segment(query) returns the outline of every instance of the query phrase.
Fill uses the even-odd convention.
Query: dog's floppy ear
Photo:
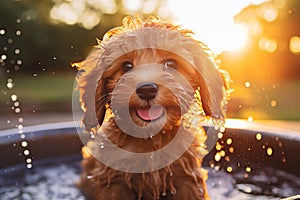
[[[106,100],[105,87],[105,81],[102,76],[105,69],[104,67],[101,67],[101,61],[100,59],[103,52],[103,49],[96,47],[88,56],[85,60],[79,63],[72,64],[79,70],[76,80],[77,80],[77,88],[79,91],[79,99],[81,103],[81,107],[84,112],[83,121],[84,127],[85,125],[86,130],[90,130],[98,125],[101,125],[104,119],[106,110],[105,105]]]
[[[220,71],[211,55],[204,51],[205,45],[204,47],[196,43],[192,51],[194,55],[193,58],[196,69],[197,83],[200,90],[201,99],[203,108],[206,115],[216,119],[222,119],[226,117],[226,113],[225,112],[226,108],[227,94],[230,94],[226,91],[229,90],[228,86],[228,80],[230,80],[229,75],[224,71]]]

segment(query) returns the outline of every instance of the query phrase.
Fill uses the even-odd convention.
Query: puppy
[[[207,176],[206,171],[201,168],[202,159],[206,152],[206,134],[202,127],[201,122],[211,120],[222,129],[225,116],[225,109],[229,92],[229,76],[223,71],[219,70],[209,50],[204,44],[193,39],[192,32],[181,27],[154,17],[143,20],[138,17],[125,17],[121,26],[108,31],[104,37],[84,61],[74,64],[80,72],[77,78],[77,87],[79,91],[81,106],[84,111],[83,124],[90,137],[83,149],[82,173],[79,186],[87,198],[100,200],[115,199],[131,200],[136,199],[150,200],[159,199],[196,200],[209,198],[205,183]]]

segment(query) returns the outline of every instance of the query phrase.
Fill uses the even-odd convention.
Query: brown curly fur
[[[151,17],[145,21],[138,18],[126,17],[123,21],[123,25],[109,31],[87,59],[80,63],[74,64],[81,70],[77,86],[80,92],[80,101],[85,112],[83,122],[87,131],[94,131],[95,137],[83,151],[89,150],[92,155],[101,155],[101,149],[98,144],[102,143],[107,148],[113,148],[107,143],[107,139],[119,147],[128,151],[139,153],[150,152],[160,149],[169,143],[176,135],[182,121],[182,109],[187,112],[190,102],[194,97],[193,92],[200,88],[201,103],[206,116],[216,119],[223,119],[225,115],[226,91],[228,77],[224,80],[206,46],[192,38],[192,32],[157,18]],[[207,172],[201,168],[202,156],[200,150],[203,145],[205,138],[196,137],[184,154],[178,159],[164,168],[146,173],[133,173],[118,171],[103,164],[91,155],[87,154],[82,162],[83,170],[79,186],[88,199],[104,200],[109,199],[141,199],[145,200],[164,199],[178,199],[182,200],[209,199],[205,183]],[[131,118],[138,126],[144,126],[148,123],[138,117],[135,112],[136,108],[157,104],[161,105],[166,109],[167,120],[160,132],[151,138],[137,138],[124,133],[116,124],[114,117],[103,122],[110,104],[111,96],[114,89],[117,101],[120,105],[125,95],[131,95],[129,105]],[[194,91],[188,91],[182,90],[174,77],[170,76],[163,70],[145,74],[145,70],[137,70],[124,74],[120,66],[126,61],[132,62],[134,66],[140,66],[149,63],[156,63],[163,64],[168,59],[176,60],[177,65],[176,70],[188,80]],[[154,100],[146,102],[134,94],[129,94],[130,89],[135,88],[137,84],[145,81],[155,82],[160,81],[171,84],[171,90],[160,83],[158,93]],[[186,131],[184,138],[194,137],[192,133]],[[186,104],[186,108],[180,107],[179,102]],[[180,100],[173,94],[180,94]],[[151,159],[144,164],[151,165]],[[185,144],[184,139],[177,145]],[[121,158],[114,161],[122,163]],[[119,88],[115,87],[118,82]]]

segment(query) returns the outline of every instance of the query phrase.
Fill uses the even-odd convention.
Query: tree
[[[92,46],[96,44],[96,38],[101,38],[106,31],[120,24],[123,17],[129,14],[138,13],[144,16],[157,13],[163,10],[166,18],[170,16],[170,11],[166,9],[166,1],[149,0],[135,1],[131,1],[136,3],[126,4],[130,1],[123,0],[84,0],[80,1],[54,0],[30,0],[16,1],[4,0],[0,2],[0,44],[2,48],[2,58],[0,58],[1,69],[7,73],[34,73],[42,71],[47,71],[51,72],[62,71],[67,72],[72,70],[70,66],[71,62],[82,60],[87,54]]]
[[[243,24],[248,27],[250,39],[247,46],[240,52],[225,52],[221,57],[223,62],[223,66],[228,69],[236,81],[242,83],[241,77],[250,76],[252,81],[258,84],[262,83],[271,82],[275,83],[281,80],[292,79],[298,78],[300,74],[300,28],[299,24],[300,18],[300,1],[296,0],[279,1],[274,0],[272,1],[263,3],[259,5],[251,5],[243,9],[240,13],[235,16],[235,22],[238,23]]]

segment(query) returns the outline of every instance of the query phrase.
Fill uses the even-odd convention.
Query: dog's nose
[[[139,97],[144,100],[148,100],[147,101],[154,98],[156,96],[158,89],[158,88],[157,84],[153,83],[146,82],[142,83],[141,83],[137,85],[136,92]]]

